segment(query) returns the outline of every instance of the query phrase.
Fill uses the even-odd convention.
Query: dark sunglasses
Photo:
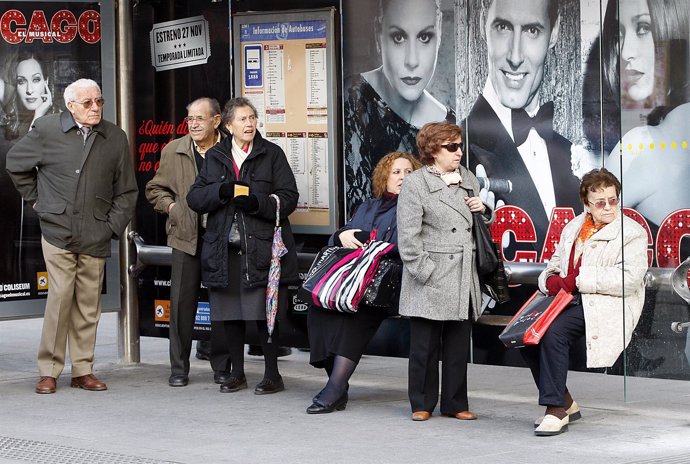
[[[464,144],[461,142],[457,143],[449,143],[441,145],[441,147],[452,153],[454,153],[458,151],[458,149],[463,150]]]
[[[598,209],[602,209],[605,208],[607,203],[612,207],[618,206],[619,202],[619,198],[616,197],[608,200],[604,199],[597,200],[594,202],[589,201],[587,202],[594,206]]]

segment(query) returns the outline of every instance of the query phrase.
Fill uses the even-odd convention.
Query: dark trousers
[[[576,304],[567,307],[553,322],[538,345],[521,348],[521,352],[532,373],[535,382],[539,390],[539,404],[543,406],[555,406],[560,407],[564,406],[564,399],[571,347],[585,334],[585,322],[582,304]]]
[[[171,287],[170,289],[171,303],[169,338],[169,347],[171,370],[172,374],[188,374],[190,366],[189,360],[192,344],[194,324],[197,310],[201,275],[200,258],[176,249],[172,249],[172,256]]]
[[[209,359],[212,369],[216,372],[225,372],[229,373],[231,370],[231,363],[229,349],[228,350],[229,341],[226,334],[225,321],[211,321],[210,352]]]
[[[410,342],[408,392],[412,412],[422,411],[433,412],[438,401],[439,391],[439,379],[438,364],[442,355],[441,401],[440,412],[449,415],[468,410],[467,385],[467,365],[470,345],[471,321],[438,321],[421,318],[410,318]]]

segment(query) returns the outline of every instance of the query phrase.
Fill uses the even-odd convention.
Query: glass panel
[[[622,141],[613,150],[607,166],[619,175],[623,184],[622,202],[627,214],[643,226],[648,232],[650,274],[656,277],[647,287],[643,310],[626,353],[624,369],[628,375],[638,376],[689,379],[690,375],[686,350],[687,332],[677,333],[671,330],[672,322],[689,320],[687,303],[676,294],[669,284],[669,273],[690,255],[690,243],[686,237],[690,232],[690,189],[686,188],[690,167],[688,147],[690,108],[688,101],[688,26],[690,6],[686,0],[662,1],[617,0],[609,2],[604,31],[611,58],[609,66],[617,64],[618,97]],[[627,293],[626,307],[634,304],[635,296]]]

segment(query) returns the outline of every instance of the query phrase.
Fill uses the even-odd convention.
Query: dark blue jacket
[[[392,243],[397,245],[397,197],[390,199],[382,199],[374,198],[366,200],[358,207],[353,216],[347,224],[333,234],[329,240],[329,245],[334,245],[336,237],[344,231],[351,229],[359,229],[369,232],[376,228],[377,232],[376,239]],[[376,217],[379,210],[386,202],[394,202],[390,206],[388,210]]]

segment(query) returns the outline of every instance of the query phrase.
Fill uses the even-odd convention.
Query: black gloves
[[[256,212],[259,208],[259,204],[257,196],[253,194],[248,195],[244,195],[235,197],[233,201],[236,208],[240,210],[245,212],[250,213]]]
[[[225,199],[232,199],[234,196],[234,189],[235,185],[249,186],[246,182],[236,181],[229,181],[229,182],[221,184],[219,191],[220,198]]]

